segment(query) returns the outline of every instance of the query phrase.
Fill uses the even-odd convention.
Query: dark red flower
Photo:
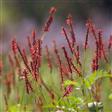
[[[70,85],[66,87],[63,97],[68,96],[73,90],[73,85]]]

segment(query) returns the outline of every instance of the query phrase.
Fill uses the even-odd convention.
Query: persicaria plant
[[[112,36],[111,34],[109,40],[104,40],[103,32],[97,28],[94,24],[91,19],[88,19],[85,26],[86,30],[84,42],[79,44],[77,41],[76,33],[73,26],[74,22],[72,16],[70,13],[65,21],[66,27],[62,27],[63,37],[65,37],[66,45],[58,46],[55,40],[51,41],[52,49],[52,52],[46,44],[45,48],[43,47],[44,39],[46,35],[52,27],[51,25],[54,20],[55,14],[57,10],[55,7],[52,7],[49,12],[49,16],[42,30],[42,36],[38,39],[36,35],[36,30],[32,31],[31,36],[27,36],[28,49],[21,48],[15,37],[12,41],[12,50],[9,55],[9,59],[11,67],[11,72],[5,76],[4,81],[5,79],[5,86],[6,90],[4,93],[5,105],[5,109],[7,112],[11,111],[12,112],[13,108],[16,108],[17,112],[94,112],[104,112],[100,109],[105,108],[105,104],[102,93],[105,93],[103,83],[107,79],[109,79],[108,87],[110,83],[111,85],[112,83]],[[90,38],[94,38],[93,39],[94,46],[91,47],[91,43]],[[1,71],[2,65],[0,62],[0,73]],[[16,105],[15,107],[10,107],[10,105]],[[6,93],[7,90],[7,95]]]

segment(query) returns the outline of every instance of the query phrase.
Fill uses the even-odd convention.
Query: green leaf
[[[77,104],[82,104],[83,103],[83,99],[81,97],[70,96],[68,97],[70,101],[71,100],[75,102]]]
[[[88,89],[91,89],[91,87],[96,81],[97,80],[102,78],[111,77],[112,77],[112,75],[106,72],[106,71],[99,70],[97,71],[96,71],[90,75],[85,78],[84,80],[85,84]]]
[[[9,111],[12,112],[19,112],[21,109],[21,105],[19,103],[18,105],[14,105],[9,107]]]
[[[31,112],[32,108],[30,105],[28,105],[26,106],[26,110],[24,110],[24,106],[20,105],[22,104],[16,104],[18,105],[13,105],[9,107],[9,111],[7,112],[27,112],[25,111],[30,112]]]
[[[77,82],[69,80],[65,80],[67,81],[64,81],[64,85],[65,87],[71,85],[78,87],[80,87],[80,84]]]
[[[56,107],[52,104],[48,104],[48,105],[43,106],[43,108],[54,108]]]
[[[112,100],[112,92],[109,96],[109,99]]]

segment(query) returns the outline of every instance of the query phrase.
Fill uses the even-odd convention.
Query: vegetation
[[[106,112],[111,112],[112,108],[111,106],[112,100],[112,92],[111,88],[112,84],[112,35],[109,39],[104,41],[103,36],[103,32],[97,28],[92,21],[93,20],[88,19],[87,23],[85,28],[87,29],[85,36],[85,42],[78,44],[76,36],[74,31],[73,24],[73,20],[71,15],[68,16],[65,23],[66,28],[62,26],[62,34],[66,41],[67,45],[58,46],[56,41],[51,42],[52,47],[51,51],[48,46],[43,47],[44,39],[46,35],[49,31],[52,23],[54,19],[54,16],[56,12],[56,8],[52,7],[49,12],[49,16],[42,30],[42,35],[40,38],[36,38],[35,30],[32,33],[30,37],[29,35],[27,39],[28,41],[28,49],[22,49],[14,37],[12,41],[12,49],[8,56],[10,64],[9,68],[11,69],[7,72],[5,70],[5,65],[2,64],[4,63],[1,59],[0,64],[0,92],[1,90],[0,101],[1,99],[0,106],[1,104],[0,110],[3,112],[99,112],[99,110]],[[89,41],[92,39],[92,42]]]

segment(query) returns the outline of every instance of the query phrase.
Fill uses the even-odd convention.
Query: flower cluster
[[[103,35],[102,31],[97,29],[93,22],[89,19],[86,24],[87,31],[86,31],[84,44],[84,48],[77,42],[74,29],[73,26],[73,19],[71,15],[69,15],[66,20],[67,28],[63,27],[62,28],[63,35],[67,43],[66,47],[64,44],[59,50],[55,40],[53,40],[53,49],[52,49],[54,56],[52,61],[51,54],[50,50],[47,44],[45,47],[45,59],[47,60],[47,64],[50,70],[50,73],[52,73],[54,65],[56,68],[54,69],[58,68],[57,70],[59,73],[60,88],[62,89],[62,98],[66,97],[72,93],[73,91],[73,85],[70,84],[70,85],[65,88],[63,85],[64,85],[64,81],[67,79],[73,81],[77,76],[80,80],[82,77],[83,81],[80,83],[84,83],[84,77],[86,74],[84,68],[85,70],[84,64],[83,62],[85,58],[80,54],[84,53],[84,56],[88,50],[86,49],[92,49],[90,48],[89,47],[89,36],[91,33],[95,42],[95,48],[93,51],[93,56],[91,57],[92,61],[89,63],[91,67],[91,72],[94,72],[100,69],[100,62],[103,58],[107,64],[108,63],[109,63],[108,55],[110,55],[110,53],[112,46],[112,34],[110,37],[108,44],[108,48],[106,47],[103,39]],[[18,71],[19,77],[23,79],[25,83],[26,92],[30,95],[30,92],[35,92],[32,82],[30,78],[31,78],[38,84],[41,89],[44,87],[44,88],[48,93],[52,101],[52,104],[55,104],[55,96],[58,94],[48,85],[47,85],[43,79],[41,71],[42,64],[44,55],[43,56],[43,51],[44,47],[42,46],[43,44],[43,40],[45,36],[45,33],[48,32],[51,25],[54,19],[54,15],[56,11],[56,7],[52,7],[49,12],[49,16],[43,28],[42,36],[39,38],[36,37],[36,30],[33,30],[30,36],[27,37],[28,46],[29,54],[24,48],[22,49],[14,37],[13,41],[12,39],[12,55],[10,52],[9,56],[9,60],[12,67],[16,67]],[[94,85],[96,86],[92,88],[92,92],[93,92],[96,99],[100,99],[99,94],[97,96],[96,91],[100,91],[100,87],[97,86],[99,85]],[[10,81],[11,80],[7,79],[7,82],[10,86]],[[0,62],[0,73],[1,71],[2,65]],[[100,84],[100,82],[97,83]]]

